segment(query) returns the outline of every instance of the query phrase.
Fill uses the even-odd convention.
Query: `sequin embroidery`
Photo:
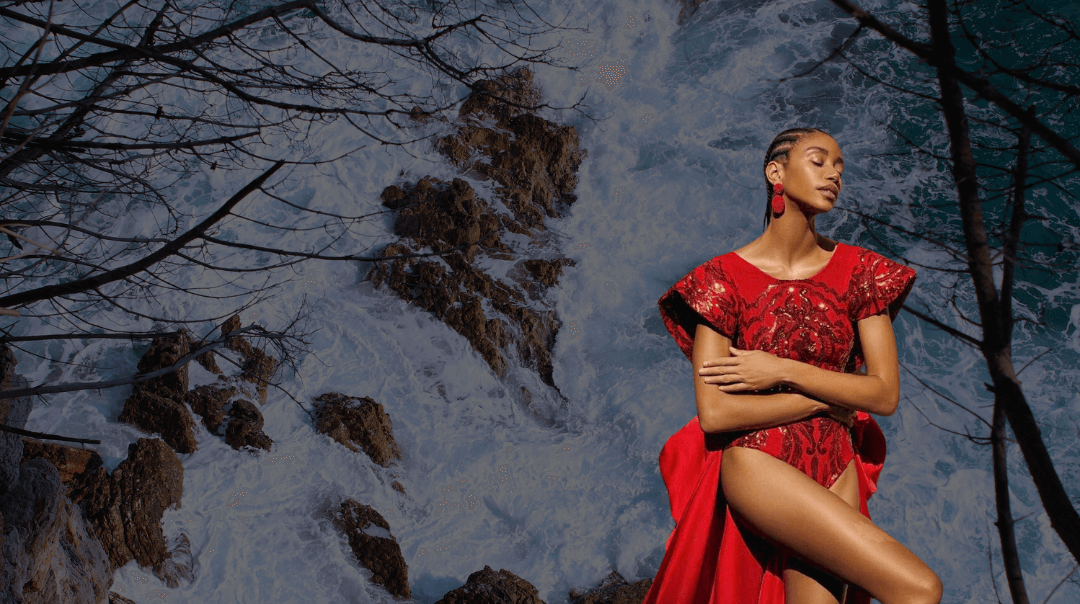
[[[829,264],[816,275],[808,279],[780,280],[767,275],[734,253],[718,256],[696,268],[666,292],[659,302],[663,322],[687,358],[692,358],[695,325],[704,322],[744,350],[761,350],[833,371],[853,372],[863,365],[857,334],[856,322],[887,310],[893,319],[913,285],[915,271],[866,249],[838,243]],[[846,427],[830,417],[818,416],[780,426],[756,431],[726,434],[727,446],[742,446],[762,450],[796,467],[821,484],[831,486],[854,456],[850,434]]]

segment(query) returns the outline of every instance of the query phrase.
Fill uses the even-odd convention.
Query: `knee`
[[[928,568],[915,582],[914,588],[915,598],[910,600],[910,602],[921,604],[939,604],[943,594],[943,585],[939,577],[931,570]]]

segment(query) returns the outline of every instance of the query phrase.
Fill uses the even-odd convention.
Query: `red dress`
[[[869,517],[866,501],[875,490],[885,456],[884,437],[875,421],[866,412],[858,412],[851,430],[827,416],[816,416],[797,422],[756,431],[704,434],[696,416],[666,442],[658,460],[676,525],[667,542],[665,556],[643,604],[745,604],[784,603],[783,573],[787,556],[781,548],[755,535],[733,520],[719,486],[719,472],[723,448],[736,445],[760,449],[792,465],[828,488],[852,459],[856,459],[861,513]],[[696,325],[703,322],[731,340],[737,349],[765,351],[834,371],[856,372],[863,363],[855,323],[886,310],[894,319],[914,281],[915,271],[862,248],[837,243],[829,263],[817,274],[807,279],[777,280],[733,253],[716,257],[693,270],[666,292],[659,302],[664,323],[686,356],[691,359]],[[868,594],[853,588],[847,602],[870,603]]]

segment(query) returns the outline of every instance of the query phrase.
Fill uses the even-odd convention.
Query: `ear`
[[[765,174],[770,183],[774,184],[782,181],[784,176],[784,166],[778,161],[774,161],[768,163],[765,169]]]

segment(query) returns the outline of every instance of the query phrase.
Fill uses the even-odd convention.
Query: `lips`
[[[834,200],[838,197],[839,189],[834,185],[829,185],[827,186],[819,187],[818,189],[831,195],[832,199]]]

